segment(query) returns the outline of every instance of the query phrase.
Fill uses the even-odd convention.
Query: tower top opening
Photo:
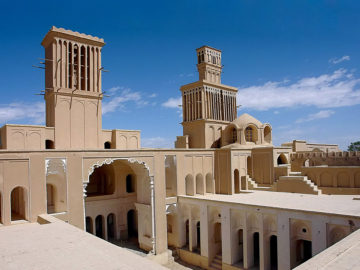
[[[85,44],[102,47],[105,45],[104,39],[97,37],[89,35],[83,33],[75,32],[71,30],[67,30],[63,28],[58,28],[54,26],[52,26],[52,27],[45,36],[42,42],[42,46],[46,47],[52,42],[54,38],[59,38],[73,41]]]

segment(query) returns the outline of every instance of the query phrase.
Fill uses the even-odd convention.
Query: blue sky
[[[52,25],[105,38],[102,63],[109,72],[103,75],[103,89],[112,96],[104,99],[103,129],[140,129],[142,133],[142,146],[172,147],[177,135],[182,135],[181,119],[177,105],[180,86],[197,80],[196,59],[195,49],[205,44],[223,50],[223,67],[222,82],[239,88],[238,103],[242,105],[237,115],[247,112],[262,121],[270,123],[273,128],[273,140],[276,145],[295,139],[303,139],[313,142],[338,143],[344,150],[350,142],[360,140],[360,71],[360,3],[356,1],[305,1],[259,1],[252,0],[220,1],[49,1],[0,1],[0,42],[0,86],[2,97],[0,104],[0,123],[44,124],[44,106],[42,97],[34,94],[45,88],[43,70],[32,68],[44,54],[40,42]]]

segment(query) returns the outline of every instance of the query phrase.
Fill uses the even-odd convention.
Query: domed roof
[[[258,120],[252,116],[246,113],[244,113],[232,122],[232,123],[237,125],[239,128],[244,127],[245,127],[249,124],[254,124],[259,127],[263,126],[262,125],[262,123]]]

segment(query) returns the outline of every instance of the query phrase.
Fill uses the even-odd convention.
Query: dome
[[[254,124],[258,127],[261,127],[262,125],[262,123],[258,120],[252,116],[246,113],[244,113],[232,122],[232,123],[236,125],[240,128],[243,128],[249,125],[250,124]]]

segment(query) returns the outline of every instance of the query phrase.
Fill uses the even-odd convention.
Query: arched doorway
[[[243,253],[244,249],[243,242],[244,236],[243,229],[239,229],[238,232],[238,236],[239,252],[239,260],[240,262],[243,261]]]
[[[200,255],[201,252],[201,231],[200,222],[199,220],[196,224],[197,241],[196,250]]]
[[[275,235],[271,235],[270,238],[270,264],[271,270],[277,270],[278,268],[278,262],[277,245],[277,236]]]
[[[138,236],[137,218],[135,210],[129,210],[127,214],[127,219],[128,237],[130,239],[137,238]]]
[[[48,214],[55,213],[55,201],[54,203],[55,197],[55,190],[54,186],[51,184],[46,184],[47,196],[47,212]]]
[[[259,266],[260,252],[260,245],[259,232],[255,232],[253,235],[253,249],[254,261],[254,265],[255,267]]]
[[[307,240],[306,240],[301,239],[296,241],[296,265],[299,265],[306,261],[312,257],[312,242]]]
[[[235,193],[240,193],[240,182],[239,171],[240,170],[236,169],[234,171],[234,181]]]
[[[21,187],[17,187],[12,190],[11,195],[11,221],[22,220],[26,220],[26,204],[27,196],[25,188]]]
[[[95,220],[95,228],[96,232],[95,234],[96,236],[104,239],[104,217],[102,215],[98,215]]]
[[[216,255],[222,253],[222,239],[221,224],[222,223],[218,222],[214,224],[214,239],[213,237],[215,244],[215,249],[217,250]]]
[[[288,164],[288,162],[286,156],[284,154],[280,154],[277,160],[277,164],[280,165]]]
[[[152,225],[148,210],[152,209],[151,200],[151,189],[150,185],[151,181],[149,167],[144,162],[133,159],[113,159],[109,158],[94,161],[93,165],[90,167],[89,182],[86,188],[87,192],[87,197],[85,197],[85,213],[92,214],[94,221],[94,234],[96,234],[96,222],[95,220],[98,215],[103,215],[103,220],[97,220],[97,233],[99,236],[109,240],[114,240],[121,239],[123,244],[130,248],[135,249],[140,248],[147,251],[152,250],[152,244],[149,240],[152,236]],[[140,203],[147,206],[136,210],[136,203]],[[142,226],[138,226],[138,216],[142,217],[140,221]],[[124,218],[119,218],[120,213],[123,213]],[[115,199],[118,203],[114,204]],[[103,213],[107,210],[106,215]],[[109,216],[108,214],[114,214]]]
[[[115,215],[112,213],[107,216],[107,228],[108,240],[110,241],[116,239],[116,236]]]
[[[86,232],[93,234],[93,222],[91,217],[87,216],[86,219]]]

